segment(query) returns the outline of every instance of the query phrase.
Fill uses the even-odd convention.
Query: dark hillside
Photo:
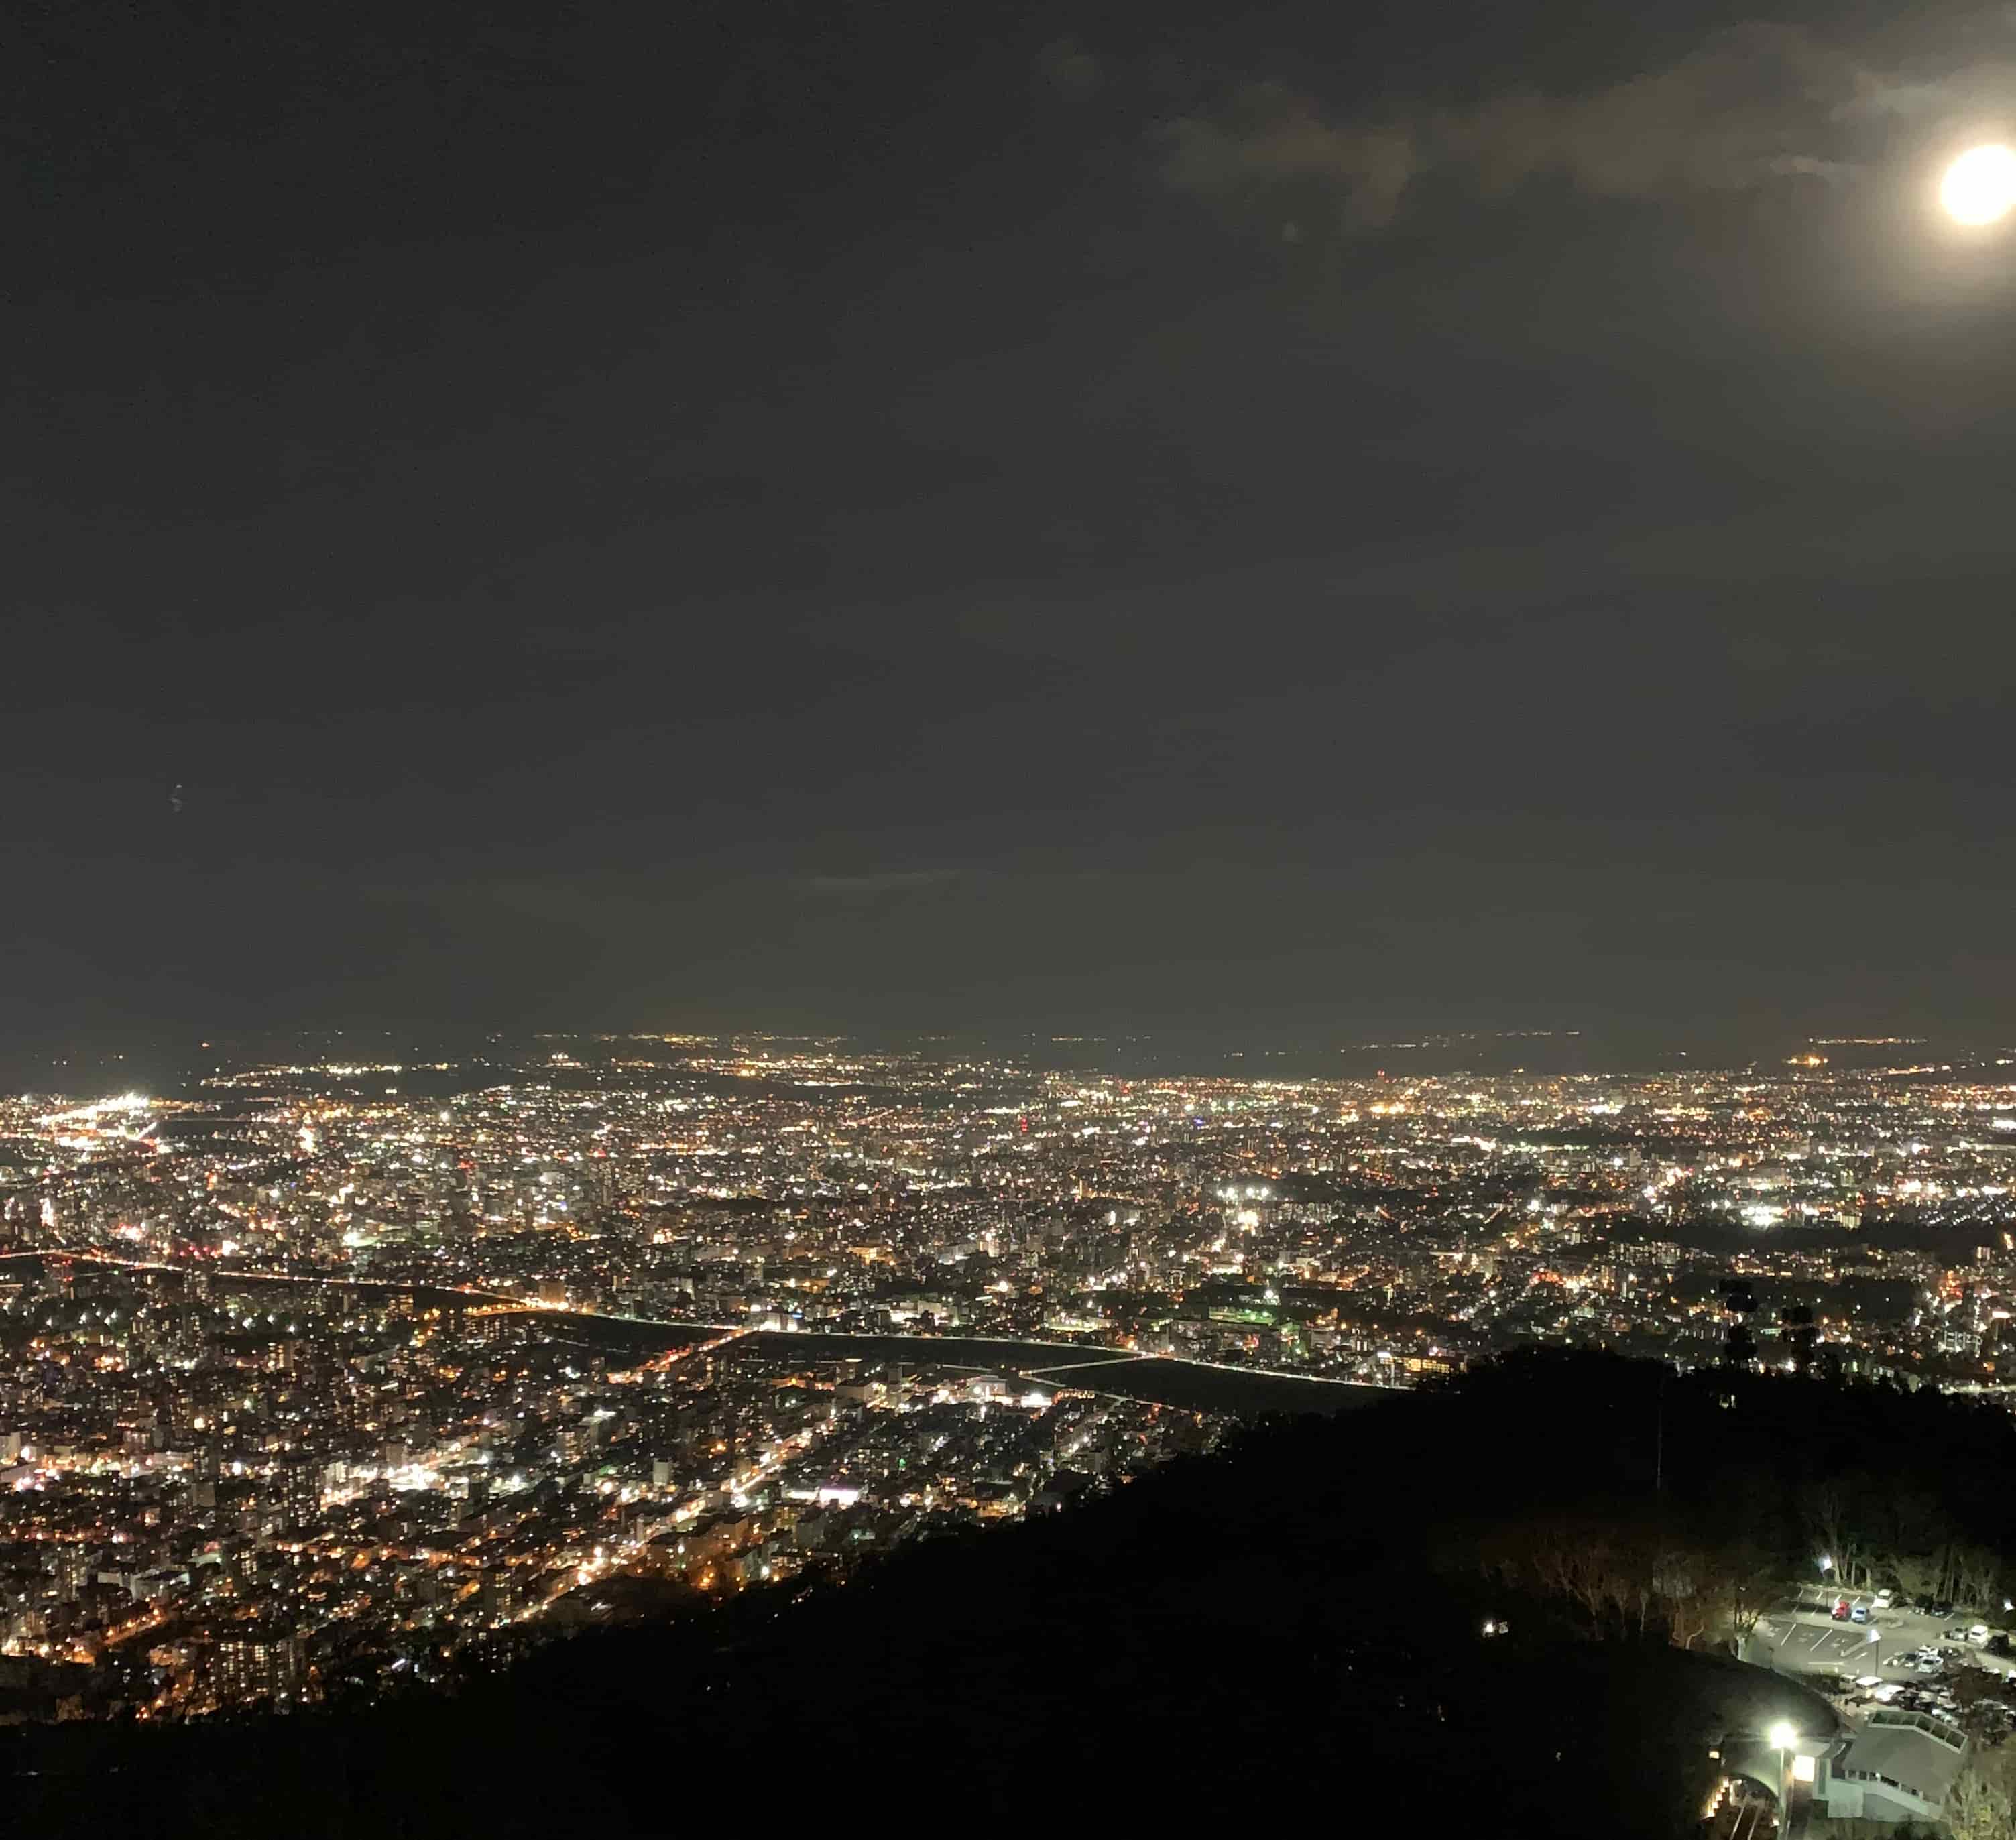
[[[1079,1823],[1283,1817],[1315,1805],[1345,1831],[1463,1830],[1593,1835],[1685,1833],[1708,1777],[1705,1748],[1727,1728],[1825,1716],[1796,1689],[1713,1654],[1742,1595],[1805,1562],[1811,1503],[1832,1502],[1846,1540],[1903,1502],[1968,1539],[2007,1525],[2016,1433],[1997,1409],[1787,1379],[1683,1378],[1597,1355],[1521,1359],[1337,1418],[1279,1423],[1064,1517],[911,1551],[849,1587],[795,1601],[751,1594],[712,1615],[665,1630],[596,1633],[549,1646],[454,1697],[279,1721],[124,1734],[74,1726],[6,1734],[17,1818],[23,1832],[370,1835],[679,1832],[715,1820],[886,1821],[959,1818]],[[1535,1556],[1566,1529],[1578,1554],[1601,1550],[1624,1572],[1639,1547],[1699,1582],[1666,1608],[1620,1616],[1602,1591],[1564,1595]]]

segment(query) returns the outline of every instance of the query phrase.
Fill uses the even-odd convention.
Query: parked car
[[[1874,1606],[1877,1608],[1889,1608],[1895,1601],[1895,1590],[1891,1587],[1884,1587],[1876,1593],[1873,1600]]]
[[[1835,1601],[1831,1612],[1831,1619],[1838,1621],[1848,1620],[1849,1614],[1849,1606],[1847,1600],[1844,1598]]]
[[[1871,1613],[1871,1605],[1858,1599],[1851,1607],[1850,1619],[1853,1623],[1860,1624],[1869,1623]],[[1985,1641],[1985,1630],[1982,1639]]]

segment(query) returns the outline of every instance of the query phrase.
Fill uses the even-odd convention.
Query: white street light
[[[1778,1818],[1780,1833],[1788,1827],[1791,1784],[1788,1756],[1798,1741],[1796,1729],[1789,1721],[1781,1720],[1772,1723],[1766,1734],[1767,1741],[1777,1752],[1780,1766],[1778,1790]]]

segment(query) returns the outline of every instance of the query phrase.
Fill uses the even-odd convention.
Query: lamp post
[[[1784,1840],[1790,1831],[1790,1791],[1789,1757],[1798,1735],[1790,1721],[1780,1720],[1772,1724],[1766,1734],[1768,1742],[1777,1751],[1779,1761],[1778,1818],[1780,1840]]]

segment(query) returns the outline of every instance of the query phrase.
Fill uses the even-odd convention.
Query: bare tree
[[[2016,1758],[2011,1756],[2012,1746],[2006,1744],[1995,1750],[1976,1752],[1956,1781],[1941,1811],[1952,1840],[2016,1840]]]
[[[1978,1547],[1967,1546],[1953,1548],[1958,1597],[1964,1601],[1988,1611],[1996,1609],[2003,1601],[2000,1585],[2003,1569],[2000,1556],[1991,1550]]]
[[[1733,1640],[1751,1634],[1777,1590],[1777,1567],[1773,1554],[1763,1547],[1747,1541],[1716,1549],[1705,1570],[1717,1605],[1728,1608],[1730,1633]]]
[[[1838,1483],[1831,1481],[1812,1485],[1803,1492],[1801,1504],[1802,1517],[1809,1535],[1820,1551],[1816,1556],[1831,1559],[1838,1578],[1849,1582],[1852,1543],[1849,1530],[1848,1497]]]
[[[1906,1597],[1924,1599],[1938,1594],[1943,1570],[1943,1561],[1937,1548],[1924,1551],[1895,1551],[1886,1560],[1886,1567]]]

